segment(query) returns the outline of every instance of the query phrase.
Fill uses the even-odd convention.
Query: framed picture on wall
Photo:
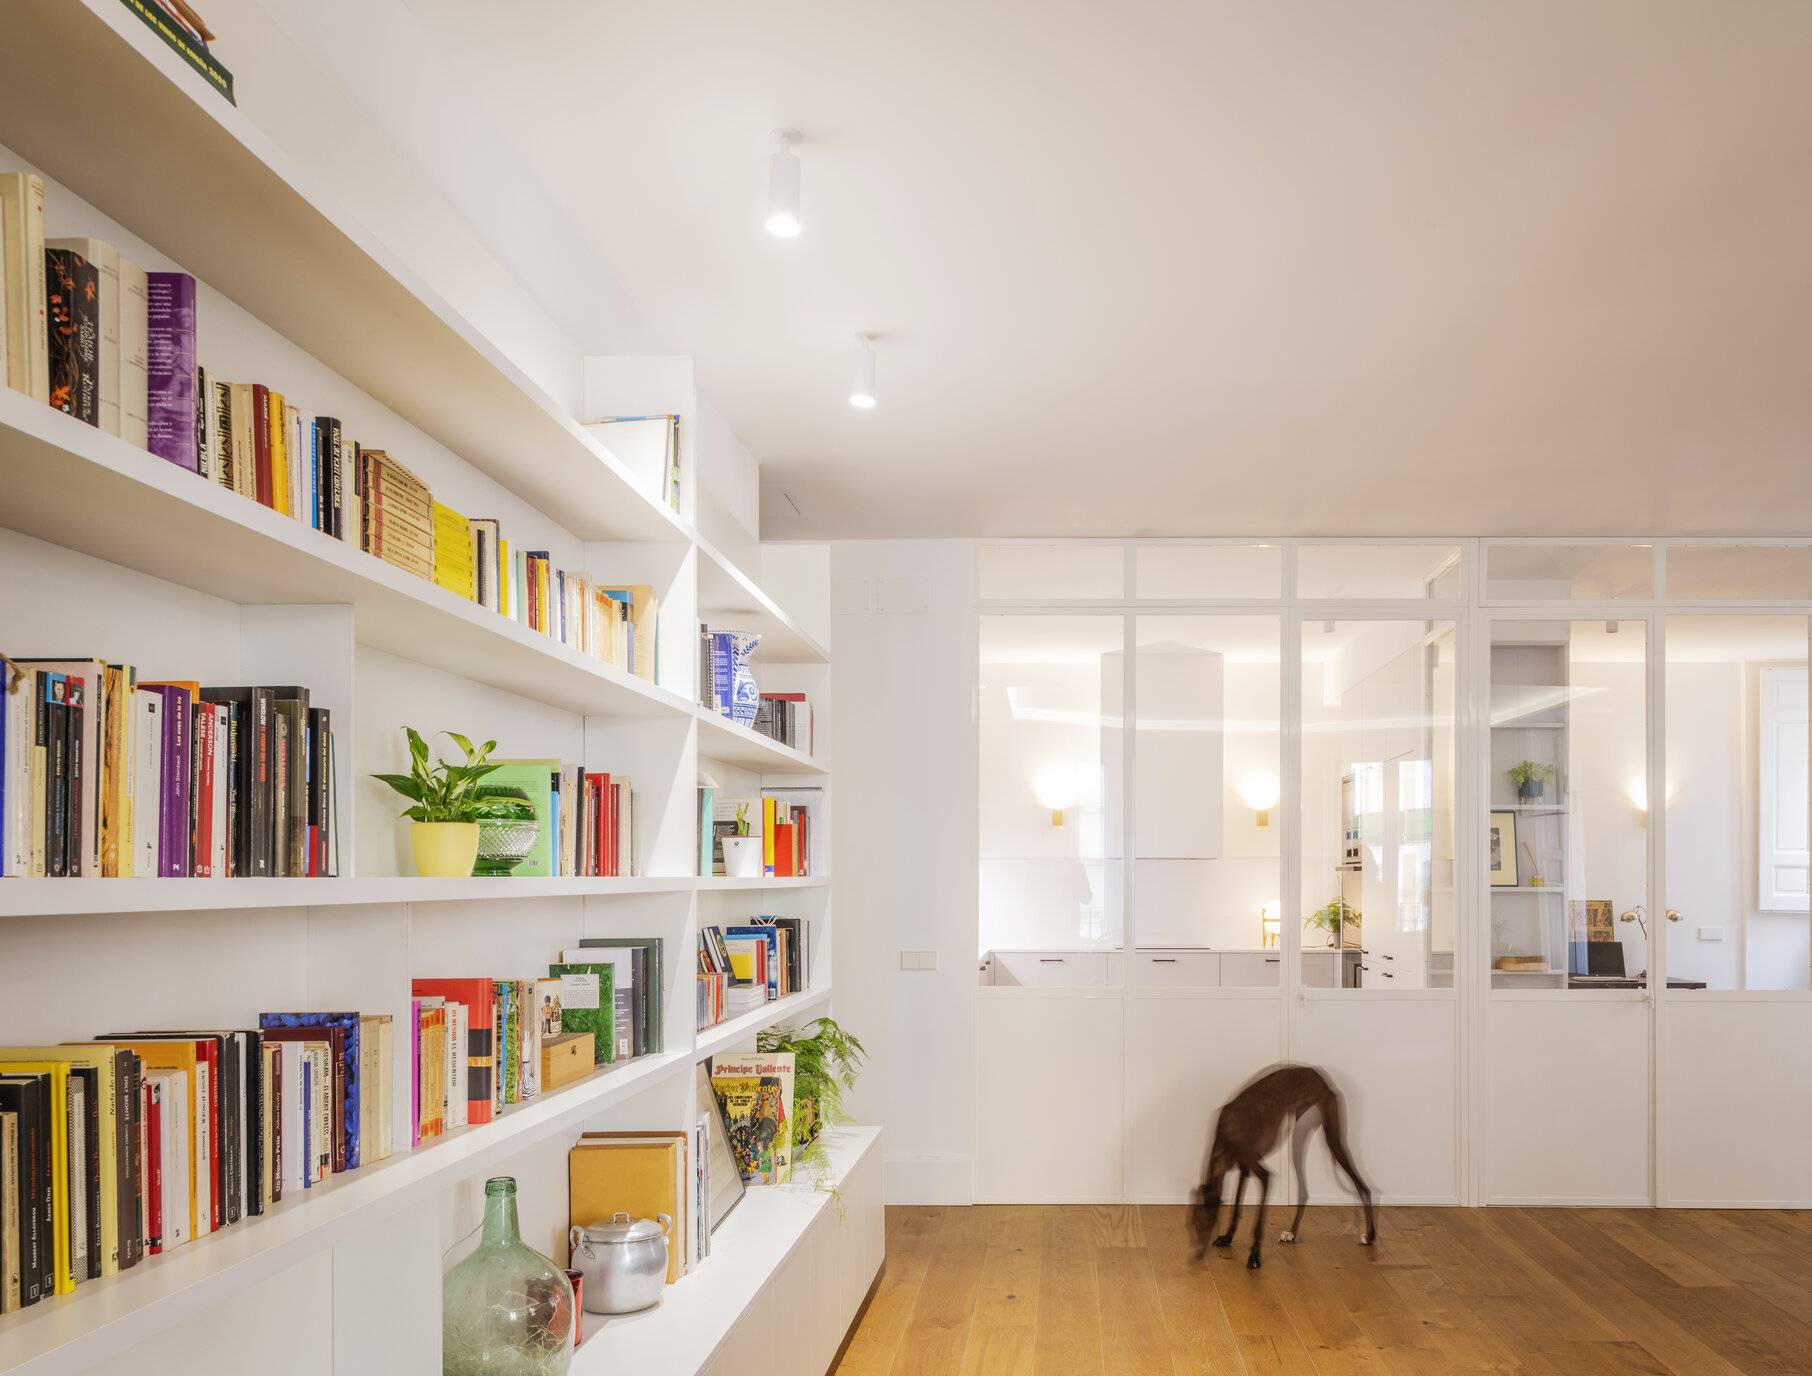
[[[1489,848],[1488,859],[1491,887],[1515,887],[1519,884],[1518,850],[1515,812],[1495,811],[1489,814]]]

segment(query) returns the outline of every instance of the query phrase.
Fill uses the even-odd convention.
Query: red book
[[[774,830],[774,849],[775,875],[781,877],[791,877],[797,874],[796,851],[796,826],[793,822],[776,823]]]
[[[438,997],[464,1005],[467,1010],[468,1028],[467,1123],[474,1124],[489,1122],[493,1117],[494,1076],[498,1073],[498,1061],[494,1041],[496,986],[487,978],[452,978],[448,979],[417,979],[412,982],[411,998]]]
[[[610,872],[608,865],[609,809],[610,777],[608,773],[593,772],[586,775],[588,802],[593,810],[593,864],[591,872],[595,877],[607,876]]]
[[[163,1189],[161,1135],[161,1094],[159,1085],[147,1079],[143,1087],[145,1101],[144,1128],[146,1166],[143,1178],[147,1195],[147,1253],[161,1254],[163,1227]]]
[[[258,502],[269,507],[274,507],[274,492],[272,458],[270,440],[270,406],[268,389],[263,384],[253,384],[253,441],[255,461],[255,495]]]

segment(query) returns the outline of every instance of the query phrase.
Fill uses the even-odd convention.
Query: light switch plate
[[[1720,941],[1724,940],[1724,929],[1720,926],[1710,926],[1702,925],[1697,928],[1697,939],[1703,942]]]
[[[907,970],[934,970],[938,968],[938,953],[934,950],[901,950],[900,955],[900,968]]]

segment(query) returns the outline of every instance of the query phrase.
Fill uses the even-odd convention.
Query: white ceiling
[[[1812,178],[1812,5],[1800,0],[1555,0],[1551,3],[1253,0],[1248,3],[805,0],[795,3],[408,0],[650,321],[697,359],[700,382],[763,463],[763,533],[771,537],[951,534],[1791,533],[1812,530]],[[801,128],[806,234],[785,244],[759,230],[769,131]],[[879,334],[879,408],[858,414],[844,402],[856,331]]]

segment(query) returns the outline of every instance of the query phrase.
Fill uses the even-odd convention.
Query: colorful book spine
[[[49,405],[90,425],[99,425],[100,281],[97,267],[72,249],[45,249],[48,325]]]
[[[196,436],[197,372],[196,343],[197,315],[196,280],[185,273],[147,272],[147,447],[152,453],[193,472],[200,472]]]

